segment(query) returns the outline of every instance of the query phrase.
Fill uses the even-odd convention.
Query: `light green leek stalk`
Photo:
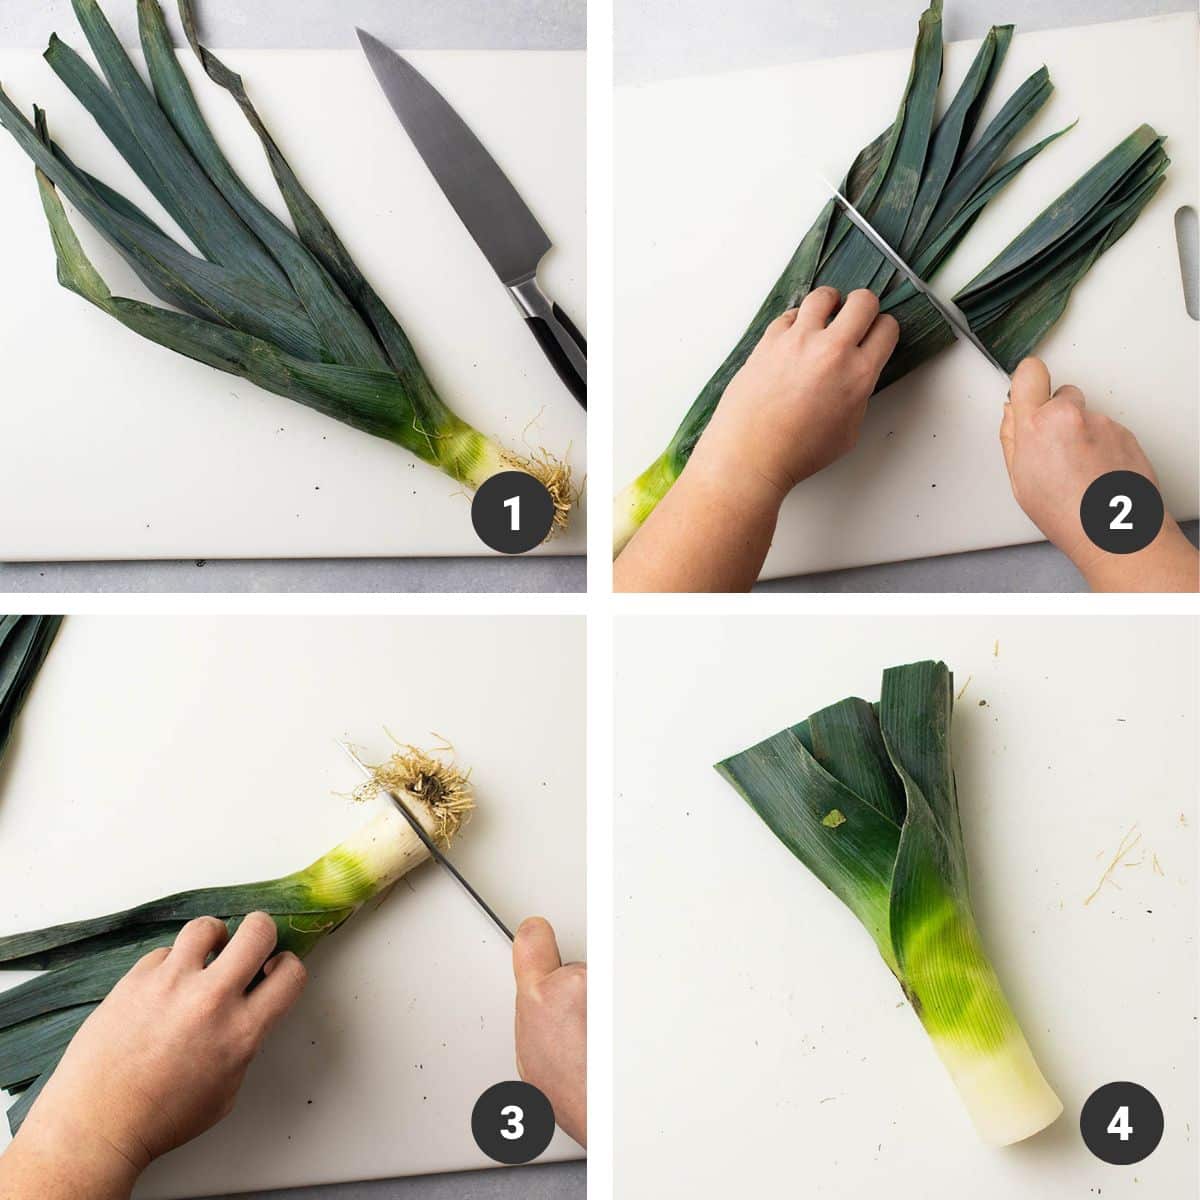
[[[295,227],[290,229],[253,195],[234,171],[211,133],[175,54],[158,0],[138,0],[139,30],[151,86],[146,86],[95,0],[71,0],[102,75],[55,35],[45,55],[47,62],[199,252],[192,254],[131,201],[80,167],[50,138],[40,109],[31,124],[0,89],[0,123],[33,161],[58,259],[59,281],[125,326],[159,345],[283,395],[373,435],[392,441],[472,489],[502,470],[524,470],[543,481],[555,501],[557,527],[565,526],[575,495],[567,469],[546,455],[531,459],[510,453],[452,412],[437,393],[404,331],[357,266],[325,216],[300,183],[250,101],[240,79],[198,41],[191,0],[179,0],[180,15],[190,44],[211,80],[231,93],[259,137]],[[62,193],[127,261],[152,294],[172,307],[166,308],[114,296],[86,257],[70,226],[58,193]]]
[[[265,911],[273,917],[278,933],[278,948],[304,957],[372,899],[428,858],[428,849],[391,802],[374,819],[306,868],[270,881],[181,892],[117,913],[0,938],[0,969],[42,971],[46,973],[0,994],[0,1087],[19,1097],[6,1114],[15,1134],[76,1031],[122,976],[146,953],[171,944],[186,921],[207,914],[225,920],[231,932],[250,911]],[[359,790],[366,797],[379,788],[405,792],[408,804],[431,836],[448,845],[472,808],[466,777],[454,767],[410,748],[376,769],[375,782]]]
[[[923,662],[885,670],[879,704],[848,698],[716,765],[788,849],[842,900],[866,928],[929,1035],[983,1140],[995,1145],[1007,1145],[1037,1133],[1060,1116],[1063,1106],[1040,1072],[983,947],[970,904],[966,860],[950,748],[953,676],[943,663]]]
[[[942,71],[942,0],[934,0],[922,16],[909,79],[894,124],[858,154],[840,189],[920,276],[931,279],[969,231],[985,207],[1023,167],[1066,130],[1058,131],[1002,162],[1009,146],[1035,118],[1053,87],[1044,66],[1022,84],[973,143],[972,136],[1012,38],[1013,26],[997,26],[988,33],[965,79],[940,120],[935,120],[935,102]],[[1008,371],[1030,353],[1063,312],[1071,292],[1098,257],[1126,231],[1159,188],[1168,160],[1156,131],[1142,125],[1056,201],[955,298],[971,326]],[[727,386],[772,321],[818,286],[833,286],[843,295],[868,287],[900,325],[900,341],[879,381],[878,392],[954,342],[954,332],[920,293],[900,277],[832,201],[826,204],[741,338],[695,399],[663,453],[614,499],[614,553],[619,553],[680,475]]]

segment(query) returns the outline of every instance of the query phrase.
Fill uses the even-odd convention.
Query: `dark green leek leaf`
[[[321,209],[301,184],[275,140],[265,126],[246,91],[242,79],[212,54],[199,40],[192,0],[178,0],[179,13],[188,42],[211,79],[234,97],[261,142],[300,239],[336,281],[373,328],[391,364],[404,385],[412,410],[411,425],[424,430],[437,430],[452,416],[433,388],[408,337],[359,268]]]
[[[9,615],[0,617],[0,763],[2,761],[16,722],[41,667],[62,622],[62,616],[31,616]]]
[[[126,53],[95,0],[72,0],[76,16],[106,79],[117,108],[146,159],[155,164],[161,183],[172,203],[169,211],[181,213],[183,229],[207,258],[228,267],[237,267],[264,283],[283,287],[287,283],[280,269],[226,201],[185,146]]]
[[[370,329],[327,273],[296,237],[254,196],[234,172],[211,133],[176,57],[163,16],[155,0],[139,0],[138,11],[142,46],[158,102],[189,149],[240,218],[256,234],[285,271],[292,286],[316,326],[324,332],[333,362],[375,369],[386,369],[387,363]]]
[[[96,1005],[92,1003],[58,1009],[26,1021],[14,1027],[0,1030],[0,1088],[8,1089],[15,1085],[31,1083],[44,1073],[53,1070],[70,1040]]]

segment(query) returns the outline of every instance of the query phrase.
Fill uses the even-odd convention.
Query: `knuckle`
[[[260,1042],[260,1031],[258,1025],[244,1018],[238,1021],[231,1030],[231,1050],[236,1062],[240,1065],[244,1065],[252,1060],[257,1053]]]
[[[207,1023],[215,1021],[220,1015],[224,1006],[222,996],[214,987],[196,987],[190,999],[190,1004],[193,1015],[200,1023]]]
[[[1085,419],[1082,411],[1067,400],[1060,398],[1045,405],[1043,409],[1044,418],[1055,426],[1064,430],[1071,431],[1082,429]]]

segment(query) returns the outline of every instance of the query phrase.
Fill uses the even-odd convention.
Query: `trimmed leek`
[[[970,904],[966,861],[950,747],[953,676],[943,663],[923,662],[885,670],[878,704],[848,698],[718,764],[717,768],[784,844],[849,908],[866,928],[931,1039],[983,1140],[1006,1146],[1037,1133],[1059,1117],[1063,1105],[1042,1076],[983,947]]]
[[[18,717],[28,696],[29,692],[62,622],[62,616],[37,616],[3,615],[0,619],[0,763],[2,761]]]
[[[857,156],[840,189],[923,278],[931,279],[966,235],[985,207],[1020,170],[1066,130],[1059,130],[1001,163],[1007,148],[1037,114],[1053,89],[1045,67],[1027,78],[973,143],[972,136],[1012,38],[1013,26],[997,26],[987,35],[964,81],[940,120],[933,118],[942,65],[942,0],[934,0],[921,18],[911,71],[895,122]],[[1169,160],[1155,131],[1143,125],[1058,199],[955,298],[976,333],[1009,370],[1030,353],[1064,310],[1071,291],[1099,256],[1127,230],[1157,190]],[[880,379],[877,392],[955,341],[953,331],[919,292],[900,278],[831,200],[823,209],[736,346],[701,390],[664,452],[615,498],[613,551],[618,554],[680,475],[727,386],[771,322],[818,286],[834,286],[844,295],[864,286],[881,296],[881,308],[900,323],[900,341]]]
[[[257,199],[237,176],[213,137],[173,49],[158,0],[138,0],[139,30],[152,90],[136,70],[95,0],[71,0],[77,17],[104,77],[55,36],[44,56],[52,69],[96,121],[101,130],[200,253],[194,255],[130,201],[78,166],[50,138],[40,109],[30,124],[0,88],[0,123],[33,161],[55,249],[60,282],[142,337],[195,360],[242,378],[400,446],[472,489],[503,470],[522,470],[542,480],[555,500],[555,526],[565,526],[575,495],[568,470],[542,453],[533,460],[510,452],[455,415],[438,395],[405,333],[358,268],[312,197],[305,191],[251,103],[240,79],[198,41],[191,0],[178,0],[189,44],[213,81],[231,93],[260,139],[295,226],[294,233]],[[171,309],[114,296],[86,256],[67,219],[60,191],[127,261],[151,292]]]
[[[207,914],[226,920],[231,933],[251,911],[267,911],[276,921],[279,951],[290,950],[302,958],[376,896],[429,857],[427,848],[391,802],[372,821],[301,871],[263,882],[181,892],[117,913],[0,938],[0,968],[46,972],[0,994],[0,1087],[19,1097],[6,1114],[14,1134],[77,1030],[122,976],[147,952],[170,945],[186,921]],[[382,789],[405,792],[409,806],[432,838],[449,845],[473,807],[465,774],[411,747],[375,769],[373,780],[355,791],[363,799]]]

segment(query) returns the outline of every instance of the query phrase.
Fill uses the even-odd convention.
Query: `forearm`
[[[614,587],[618,592],[747,592],[757,578],[771,544],[781,501],[778,491],[759,479],[748,480],[707,470],[695,457],[614,563]]]
[[[55,1131],[27,1122],[0,1159],[0,1196],[7,1200],[129,1200],[138,1175],[133,1165],[107,1145],[95,1143],[85,1131]]]
[[[1155,540],[1143,550],[1130,554],[1111,554],[1092,547],[1072,559],[1093,592],[1155,592],[1159,593],[1194,592],[1200,589],[1200,555],[1169,515]]]

